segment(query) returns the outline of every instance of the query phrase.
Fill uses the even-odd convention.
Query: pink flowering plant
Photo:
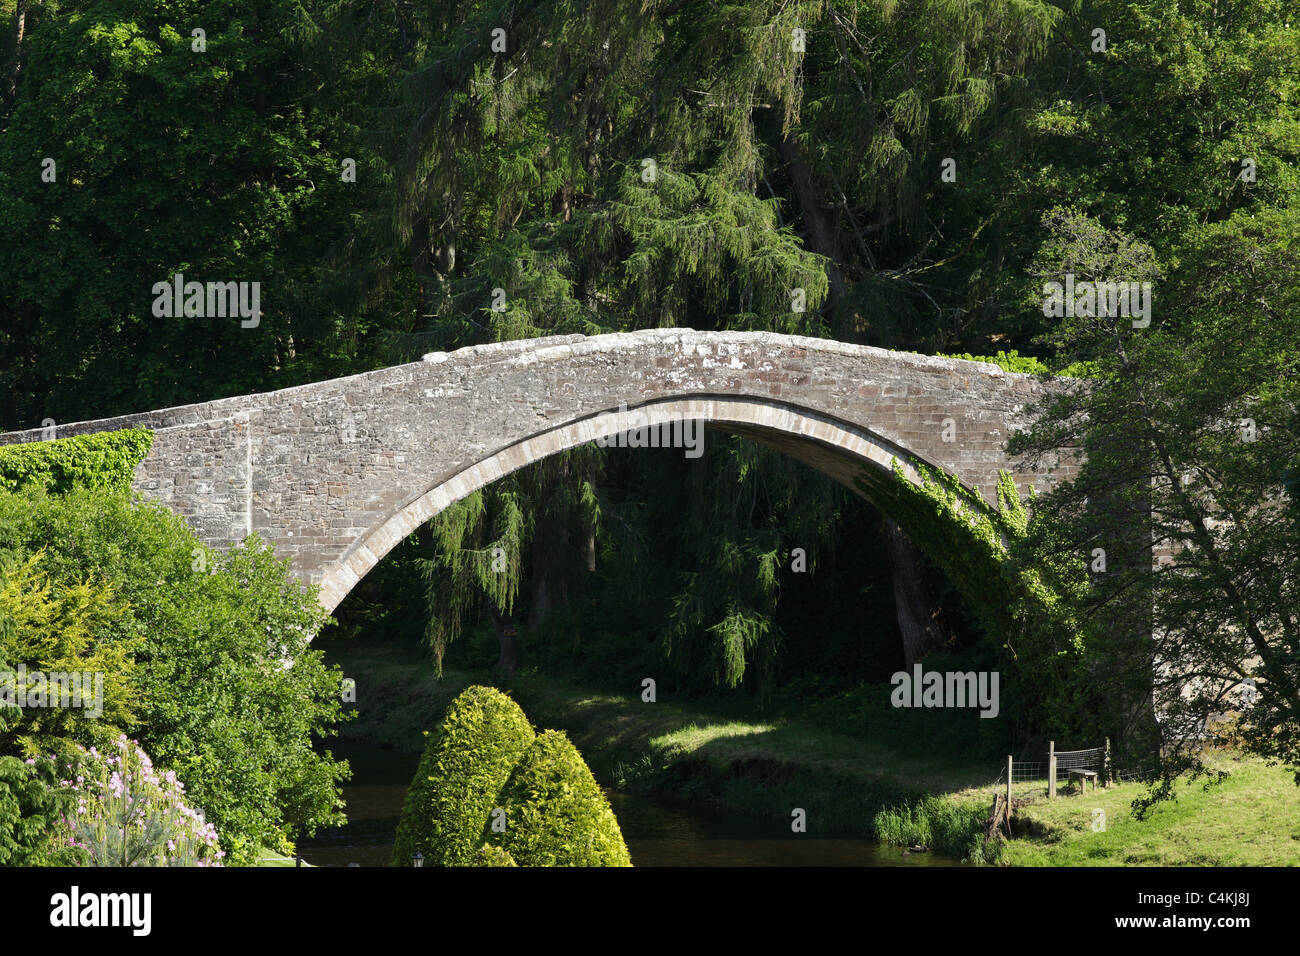
[[[66,764],[68,776],[60,785],[73,791],[76,797],[73,815],[64,819],[66,845],[81,851],[88,866],[220,866],[224,852],[219,848],[217,831],[199,812],[186,804],[184,785],[172,771],[156,772],[148,755],[123,733],[102,752],[94,748],[82,751],[77,761]]]

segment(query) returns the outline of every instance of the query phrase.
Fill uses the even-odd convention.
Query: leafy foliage
[[[29,485],[36,485],[55,493],[61,493],[75,487],[121,490],[131,487],[136,467],[147,455],[152,445],[153,435],[148,429],[127,429],[18,445],[0,446],[0,490],[11,491]]]
[[[47,755],[24,760],[8,755],[0,757],[0,866],[72,866],[81,859],[75,849],[59,845],[58,839],[61,823],[73,811],[75,804],[72,794],[60,785],[55,758]],[[5,716],[0,712],[0,725]]]
[[[0,752],[44,753],[60,739],[104,744],[121,729],[136,725],[140,708],[134,655],[142,642],[119,634],[129,614],[111,586],[90,581],[54,584],[41,567],[41,552],[22,560],[0,560],[0,671],[5,671],[0,687],[31,705],[33,692],[41,691],[37,704],[9,714],[5,726],[0,728]],[[52,677],[67,681],[67,675],[77,677],[70,690],[82,697],[74,701],[66,684],[47,684]]]
[[[347,765],[313,751],[313,737],[329,735],[341,717],[340,675],[308,643],[327,618],[315,597],[290,577],[286,565],[254,536],[219,555],[208,551],[181,517],[122,492],[75,489],[60,497],[31,489],[0,495],[0,539],[21,559],[42,551],[41,568],[55,594],[80,582],[91,572],[116,595],[119,613],[101,622],[97,640],[132,649],[138,739],[158,764],[176,772],[194,803],[217,828],[228,859],[236,865],[250,862],[262,847],[287,848],[293,836],[338,821],[338,783],[347,773]]]
[[[521,866],[631,866],[630,858],[616,820],[606,798],[574,745],[559,730],[540,733],[517,764],[501,796],[501,806],[507,811],[504,832],[488,831],[487,838],[492,845],[505,849]]]
[[[1024,560],[1023,544],[1040,519],[1025,507],[1010,472],[1000,472],[997,510],[951,476],[914,461],[920,484],[910,480],[897,460],[891,477],[873,469],[864,469],[858,485],[898,521],[949,578],[980,625],[982,633],[1001,650],[1004,663],[1022,678],[1003,702],[1002,711],[1021,721],[1023,731],[1032,728],[1066,737],[1096,731],[1095,712],[1085,701],[1089,688],[1080,681],[1083,653],[1088,644],[1083,623],[1074,614],[1069,600],[1086,587],[1086,567],[1081,557],[1066,554],[1040,561]]]
[[[455,866],[631,865],[610,806],[579,753],[562,733],[548,730],[537,736],[520,708],[507,695],[490,687],[472,686],[457,696],[430,737],[407,796],[394,847],[393,866],[409,866],[418,851],[429,865]]]
[[[359,199],[383,188],[353,130],[340,122],[329,100],[338,65],[307,42],[314,12],[291,0],[105,0],[89,5],[30,3],[18,88],[0,107],[0,220],[25,241],[0,243],[0,299],[6,319],[0,331],[6,418],[26,422],[50,415],[72,422],[309,381],[320,362],[347,364],[353,349],[333,336],[348,308],[342,290],[314,288],[331,245],[345,236]],[[162,320],[152,314],[153,286],[180,272],[193,281],[260,281],[263,314],[257,328],[243,329],[239,319],[180,316]],[[342,158],[358,159],[357,182],[342,181]],[[205,29],[206,49],[198,53],[190,29]],[[56,162],[53,183],[41,176],[45,156]]]
[[[1300,768],[1297,703],[1300,699],[1300,642],[1292,609],[1299,603],[1295,513],[1288,505],[1287,477],[1300,455],[1297,384],[1300,380],[1300,227],[1291,213],[1260,209],[1192,230],[1163,293],[1179,306],[1143,330],[1115,317],[1075,317],[1056,332],[1064,356],[1095,362],[1103,374],[1049,402],[1033,431],[1015,441],[1016,448],[1032,458],[1077,448],[1087,456],[1076,479],[1058,487],[1040,503],[1042,533],[1031,542],[1035,561],[1075,560],[1099,547],[1108,554],[1105,573],[1091,575],[1090,586],[1069,596],[1076,615],[1097,623],[1096,651],[1126,665],[1106,690],[1126,700],[1151,701],[1126,715],[1129,722],[1145,726],[1147,753],[1161,752],[1165,773],[1153,796],[1170,795],[1172,776],[1201,766],[1197,750],[1206,743],[1226,740],[1232,727],[1258,752]]]
[[[486,867],[517,867],[518,865],[508,851],[496,846],[484,844],[475,855],[472,865]]]
[[[1032,356],[1022,356],[1014,349],[1008,352],[1000,350],[994,356],[980,356],[967,353],[946,355],[945,357],[974,361],[984,362],[995,365],[1008,372],[1027,374],[1045,374],[1049,372],[1048,367],[1039,359]]]
[[[450,704],[439,726],[431,733],[405,801],[394,848],[393,866],[409,866],[417,851],[425,857],[427,865],[474,865],[479,858],[485,821],[498,804],[498,795],[516,764],[535,738],[532,728],[520,707],[503,693],[490,687],[470,686]]]

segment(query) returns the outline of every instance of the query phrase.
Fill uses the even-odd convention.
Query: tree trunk
[[[552,604],[553,579],[564,577],[562,571],[557,571],[557,563],[563,555],[562,537],[564,532],[563,508],[557,516],[557,496],[553,495],[557,484],[567,478],[567,470],[563,468],[564,455],[551,462],[544,463],[533,470],[531,477],[531,496],[536,505],[534,511],[534,524],[530,552],[531,576],[531,593],[527,621],[529,631],[539,628]],[[557,475],[556,463],[560,465]]]
[[[906,669],[910,671],[915,662],[931,651],[948,644],[952,637],[952,633],[935,598],[928,577],[928,569],[918,548],[892,520],[884,517],[882,523],[885,541],[892,568],[893,591],[896,603],[898,624],[902,640]]]
[[[528,612],[527,625],[530,631],[539,628],[551,606],[551,595],[549,567],[544,548],[537,546],[535,538],[533,550],[531,598]],[[538,525],[542,524],[539,512]]]
[[[410,243],[410,255],[412,270],[416,277],[419,295],[419,311],[417,327],[420,331],[426,331],[432,328],[432,320],[436,312],[438,278],[433,267],[430,231],[427,215],[422,213],[414,221]]]
[[[823,205],[815,181],[796,143],[783,136],[777,150],[791,180],[805,226],[806,245],[809,250],[828,259],[827,274],[830,287],[830,302],[832,306],[842,298],[846,288],[846,283],[838,264],[840,260],[834,218]]]
[[[12,100],[15,95],[22,64],[22,58],[28,0],[17,0],[15,14],[15,40],[13,53],[9,71],[7,98]]]
[[[502,612],[495,602],[489,601],[489,612],[499,638],[499,657],[496,669],[507,677],[513,677],[518,667],[518,653],[517,630],[509,615]]]

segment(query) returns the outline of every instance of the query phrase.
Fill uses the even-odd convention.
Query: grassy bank
[[[953,857],[1014,865],[1272,865],[1300,863],[1300,794],[1286,769],[1266,766],[1260,761],[1221,758],[1232,774],[1226,782],[1205,790],[1202,782],[1180,784],[1178,802],[1157,808],[1146,821],[1134,819],[1130,805],[1145,789],[1137,783],[1052,800],[1033,796],[1016,810],[1011,841],[996,848],[983,846],[984,827],[997,786],[997,766],[892,743],[895,738],[861,739],[796,719],[755,720],[744,715],[744,708],[642,701],[635,693],[596,692],[552,676],[523,676],[509,689],[536,725],[566,730],[601,782],[625,791],[788,821],[795,807],[806,811],[809,834],[864,835],[902,846],[920,844]],[[417,651],[375,644],[339,647],[346,674],[357,679],[359,718],[347,724],[341,738],[353,743],[418,751],[424,746],[423,732],[436,722],[451,699],[469,684],[489,682],[491,675],[449,670],[440,682]],[[1093,831],[1094,808],[1105,812],[1105,830]]]
[[[1262,760],[1221,755],[1212,761],[1231,773],[1225,782],[1206,787],[1204,780],[1179,782],[1176,802],[1158,805],[1144,821],[1133,818],[1131,802],[1146,790],[1139,784],[1126,784],[1049,801],[1041,799],[1019,811],[1005,855],[1007,864],[1023,866],[1275,866],[1300,864],[1300,791],[1285,768],[1269,767]],[[1094,822],[1104,819],[1104,830],[1093,830]]]

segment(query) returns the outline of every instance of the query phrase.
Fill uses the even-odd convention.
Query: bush
[[[472,865],[480,867],[517,867],[518,863],[514,859],[505,849],[488,844],[484,844],[476,854]]]
[[[0,866],[63,866],[75,864],[81,857],[75,849],[62,845],[58,837],[62,822],[74,809],[74,794],[60,787],[53,759],[43,756],[24,761],[12,756],[2,756],[0,760]]]
[[[993,364],[1008,372],[1040,375],[1048,373],[1049,369],[1041,360],[1031,356],[1020,356],[1017,350],[1005,351],[1000,350],[993,356],[974,355],[969,353],[946,354],[945,357]]]
[[[84,851],[86,865],[101,867],[134,866],[220,866],[224,852],[219,849],[217,833],[200,812],[187,805],[183,786],[174,772],[156,773],[148,755],[134,742],[121,735],[104,754],[93,748],[82,752],[66,783],[78,802],[63,826],[66,845]]]
[[[41,553],[22,560],[0,560],[0,709],[6,709],[5,725],[0,725],[0,753],[33,755],[57,747],[60,739],[86,744],[107,743],[119,731],[135,724],[134,653],[137,643],[113,636],[113,626],[130,614],[109,585],[92,580],[64,585],[53,584],[41,567]]]
[[[338,783],[348,774],[347,764],[314,752],[313,737],[331,735],[342,716],[341,676],[309,642],[328,617],[313,592],[292,579],[287,566],[254,536],[220,554],[207,550],[181,516],[120,491],[74,489],[57,498],[36,487],[0,495],[0,545],[20,561],[43,551],[40,567],[55,589],[71,587],[90,576],[111,587],[125,613],[97,625],[96,640],[133,646],[136,736],[158,765],[174,770],[217,829],[230,864],[251,864],[262,847],[288,852],[297,834],[340,823]]]
[[[153,433],[145,429],[128,429],[32,443],[0,446],[0,490],[10,491],[29,486],[35,486],[57,494],[65,493],[74,487],[125,490],[131,488],[136,467],[147,455],[152,445]]]
[[[475,865],[484,827],[511,772],[535,737],[531,726],[519,705],[493,687],[471,686],[453,700],[440,724],[431,734],[408,792],[395,843],[392,866],[410,866],[415,852],[423,853],[427,865]]]
[[[561,731],[547,731],[539,735],[523,756],[508,781],[500,803],[506,812],[504,832],[487,832],[489,843],[507,850],[520,866],[631,866],[630,857],[613,811],[578,750]]]

